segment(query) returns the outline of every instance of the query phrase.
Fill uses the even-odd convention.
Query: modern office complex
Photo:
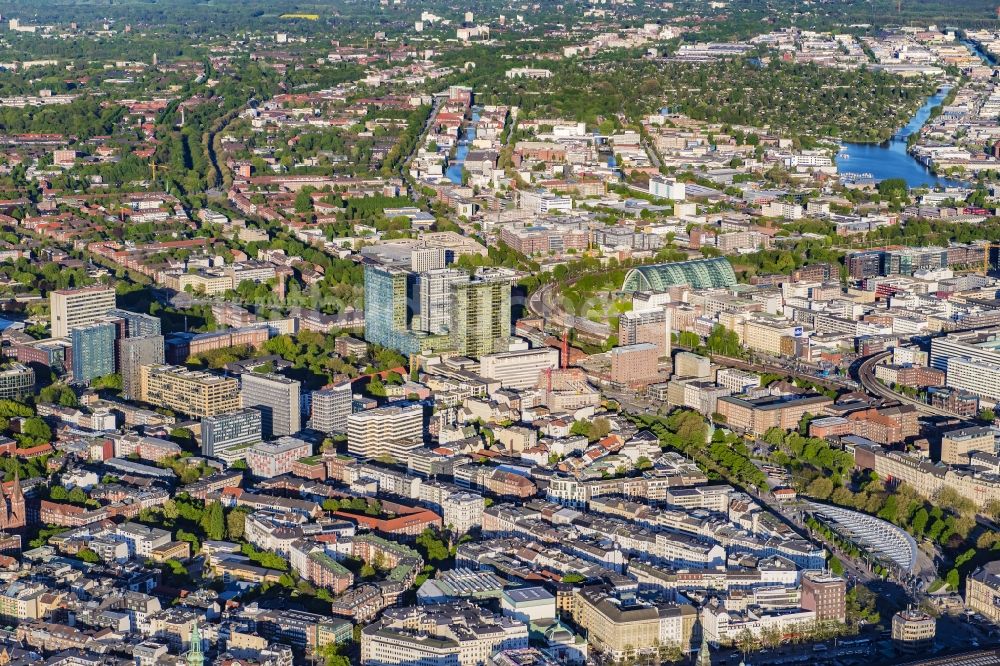
[[[365,265],[365,328],[364,333],[366,341],[397,350],[405,354],[420,352],[419,346],[409,332],[409,321],[413,310],[407,306],[410,289],[410,273],[403,270]]]
[[[224,377],[207,372],[193,371],[178,366],[162,365],[141,366],[140,373],[140,388],[139,399],[145,402],[162,406],[181,413],[196,417],[203,417],[233,411],[240,408],[239,382],[235,379]]]
[[[50,292],[50,324],[52,337],[66,337],[73,328],[91,324],[105,317],[116,305],[115,289],[110,287],[93,286],[76,289],[57,290]]]
[[[981,266],[987,246],[980,244],[956,244],[948,247],[898,247],[879,250],[868,250],[852,253],[846,257],[845,262],[849,275],[855,279],[861,279],[878,276],[909,276],[920,271],[929,271],[962,266]]]
[[[484,377],[500,381],[504,388],[523,389],[537,387],[540,374],[548,370],[553,370],[559,366],[559,351],[550,347],[542,347],[533,349],[510,351],[484,355],[480,357],[480,374]]]
[[[353,402],[352,383],[348,380],[312,393],[312,407],[310,427],[323,433],[343,433],[347,431],[348,418],[353,410]]]
[[[201,421],[202,452],[205,456],[219,458],[230,464],[236,460],[245,458],[247,448],[262,441],[261,414],[257,409],[244,408],[235,411],[203,417]]]
[[[348,418],[348,453],[365,458],[374,458],[384,455],[397,455],[422,445],[423,441],[424,420],[423,407],[418,404],[403,404],[377,408],[351,414]]]
[[[503,270],[483,273],[467,283],[454,285],[452,302],[451,349],[460,354],[475,357],[508,350],[511,331],[511,275]]]
[[[851,278],[858,280],[881,275],[883,263],[883,252],[876,250],[871,251],[857,252],[847,256],[845,261],[847,270]]]
[[[21,363],[10,362],[0,366],[0,399],[20,400],[33,394],[35,385],[35,373],[31,368]]]
[[[159,365],[164,363],[164,339],[162,335],[156,334],[133,336],[119,341],[120,357],[120,364],[119,371],[122,377],[123,387],[123,397],[127,399],[134,399],[138,398],[141,380],[141,367],[145,365]]]
[[[73,379],[75,383],[88,383],[93,379],[114,373],[116,369],[115,362],[115,344],[117,336],[117,326],[110,322],[103,322],[76,326],[71,330],[70,335],[73,351],[72,357]]]
[[[240,378],[243,407],[257,409],[261,415],[262,435],[265,440],[294,434],[301,430],[300,386],[299,382],[280,375],[248,372],[242,374]]]
[[[425,351],[453,351],[473,357],[508,350],[511,322],[510,292],[515,273],[503,268],[481,269],[472,277],[461,271],[449,269],[434,269],[420,274],[397,268],[365,265],[365,340],[409,354]]]

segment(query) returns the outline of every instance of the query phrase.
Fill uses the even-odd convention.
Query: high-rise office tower
[[[312,406],[310,427],[324,433],[346,433],[348,418],[353,410],[353,400],[352,385],[349,379],[343,382],[312,393]]]
[[[417,309],[412,324],[413,328],[435,335],[448,333],[451,325],[451,317],[454,300],[454,290],[456,286],[466,284],[471,280],[467,272],[453,269],[436,269],[417,274],[414,283],[415,296],[413,300]]]
[[[117,336],[117,326],[111,322],[103,322],[80,326],[75,326],[71,331],[73,381],[79,383],[87,383],[96,378],[115,373],[115,344]]]
[[[405,354],[420,352],[419,345],[409,331],[409,326],[412,310],[408,305],[413,275],[404,270],[365,265],[365,337],[366,341],[397,350]]]
[[[66,337],[72,329],[94,323],[106,316],[110,310],[114,309],[116,304],[115,289],[107,287],[94,286],[75,289],[57,290],[50,292],[50,325],[52,337]]]
[[[672,322],[671,311],[665,308],[660,308],[634,312],[624,312],[619,319],[619,345],[623,346],[644,343],[650,343],[656,346],[659,358],[670,356],[671,350],[671,328]]]
[[[275,374],[260,374],[247,371],[240,376],[243,407],[256,409],[261,413],[262,435],[265,440],[294,434],[301,431],[300,382]]]
[[[113,322],[117,328],[115,346],[115,363],[120,373],[124,365],[123,350],[123,340],[143,336],[156,336],[161,334],[161,323],[158,317],[116,308],[108,311],[105,321]],[[138,365],[133,367],[133,388],[137,390]],[[163,363],[162,353],[158,359],[143,361],[143,363]]]
[[[407,355],[428,349],[437,350],[450,349],[461,354],[474,356],[508,350],[511,321],[511,287],[515,274],[507,269],[482,269],[472,278],[458,270],[436,269],[417,274],[400,269],[366,265],[365,270],[365,337],[367,341],[394,349]]]
[[[124,320],[126,324],[125,332],[127,337],[135,337],[157,335],[161,335],[161,322],[160,318],[142,313],[134,312],[118,308],[115,308],[108,311],[107,316]]]
[[[142,365],[159,365],[164,363],[164,339],[162,335],[154,334],[128,337],[119,341],[120,354],[119,363],[119,371],[122,377],[123,385],[123,397],[127,399],[138,399],[140,390],[141,370]]]
[[[454,285],[450,334],[452,347],[457,353],[474,357],[508,350],[511,327],[511,284],[512,274],[506,271],[490,271],[478,275],[468,283]]]

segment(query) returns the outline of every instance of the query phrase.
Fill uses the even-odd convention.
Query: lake
[[[907,124],[896,133],[890,140],[881,144],[869,144],[844,142],[836,159],[838,170],[842,173],[869,174],[877,181],[893,178],[903,178],[910,187],[928,186],[935,187],[947,187],[962,186],[963,182],[937,176],[930,169],[914,158],[907,151],[907,138],[922,127],[930,119],[931,110],[942,103],[949,91],[950,87],[942,87],[933,95],[928,98]]]

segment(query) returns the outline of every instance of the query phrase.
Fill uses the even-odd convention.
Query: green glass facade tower
[[[477,358],[484,355],[508,350],[511,326],[511,287],[509,278],[483,276],[464,284],[456,284],[453,288],[454,300],[450,333],[452,347],[457,353]]]
[[[408,354],[450,351],[475,357],[508,350],[511,331],[511,286],[517,274],[507,269],[482,269],[473,277],[456,270],[437,270],[415,273],[401,269],[367,265],[365,269],[365,337],[367,341]]]

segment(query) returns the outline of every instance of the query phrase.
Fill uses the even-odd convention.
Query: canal
[[[471,122],[463,130],[453,158],[449,160],[449,165],[444,175],[454,184],[462,184],[462,172],[464,168],[465,159],[476,136],[476,124],[480,117],[479,110],[474,107]]]

